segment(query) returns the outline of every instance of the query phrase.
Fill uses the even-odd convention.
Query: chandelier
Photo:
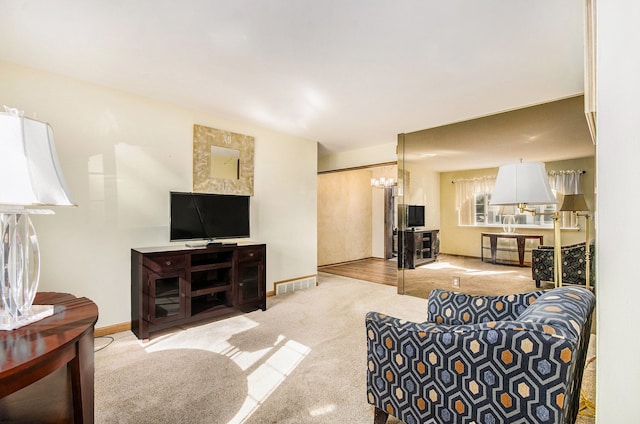
[[[377,178],[371,178],[371,185],[372,187],[381,188],[385,188],[394,186],[396,184],[394,179],[390,177],[388,178],[384,177],[381,177]]]

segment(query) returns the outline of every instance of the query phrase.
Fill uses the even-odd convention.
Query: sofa
[[[576,244],[561,246],[562,276],[562,283],[585,285],[586,277],[586,242]],[[535,281],[536,287],[540,287],[542,281],[554,282],[554,246],[541,245],[532,250],[532,277]],[[595,281],[595,245],[591,241],[590,250],[590,287],[594,287]]]
[[[367,400],[374,408],[374,424],[384,424],[390,414],[407,424],[430,423],[574,423],[578,413],[582,378],[586,358],[595,299],[591,292],[579,286],[565,286],[549,290],[503,296],[475,296],[436,289],[430,293],[427,306],[427,320],[421,323],[406,321],[376,312],[369,312],[365,318],[367,349]]]

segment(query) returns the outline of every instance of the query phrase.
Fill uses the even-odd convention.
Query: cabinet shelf
[[[222,262],[220,263],[206,264],[196,265],[192,265],[191,270],[192,272],[209,271],[207,270],[224,269],[226,268],[231,269],[233,266],[233,262]]]
[[[161,318],[167,317],[174,316],[178,314],[180,310],[180,306],[179,302],[175,302],[171,303],[166,303],[160,304],[156,303],[155,308],[155,313],[156,317]]]
[[[228,285],[223,285],[211,287],[196,289],[192,288],[191,295],[192,299],[194,297],[206,295],[219,292],[229,291],[233,290],[231,284],[226,284]]]
[[[191,259],[190,261],[192,268],[195,267],[204,266],[206,267],[218,264],[231,264],[233,260],[233,249],[228,248],[224,248],[224,250],[216,251],[209,251],[202,253],[195,253],[191,255]]]
[[[226,309],[232,306],[228,296],[222,292],[203,296],[193,297],[191,303],[191,312],[192,316],[209,313],[223,309]]]
[[[157,288],[156,291],[155,295],[151,293],[151,297],[157,298],[174,297],[178,297],[180,292],[178,287],[174,288],[176,289],[161,289]]]

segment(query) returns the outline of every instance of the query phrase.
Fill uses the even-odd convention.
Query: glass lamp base
[[[9,316],[0,316],[0,330],[13,330],[43,319],[54,314],[54,305],[32,305],[29,309],[24,312],[20,317],[16,318]]]
[[[0,261],[2,265],[0,272],[0,329],[7,329],[17,328],[38,319],[42,308],[32,308],[39,281],[40,257],[37,239],[33,225],[30,219],[31,210],[20,209],[9,211],[0,209]]]
[[[510,234],[515,232],[515,225],[516,221],[514,215],[507,215],[503,217],[503,232],[506,233]]]

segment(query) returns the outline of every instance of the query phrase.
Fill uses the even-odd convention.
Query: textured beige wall
[[[440,173],[441,210],[440,247],[442,253],[477,257],[481,257],[480,233],[497,231],[495,227],[464,227],[458,226],[458,220],[455,208],[455,186],[451,181],[456,178],[470,178],[491,175],[497,175],[497,168]],[[546,171],[557,170],[582,169],[586,171],[582,178],[582,187],[587,204],[592,211],[593,217],[594,199],[594,157],[551,162],[545,163]],[[580,230],[562,230],[561,239],[563,245],[585,241],[585,218],[579,218]],[[540,230],[536,229],[518,229],[518,233],[531,234],[542,234],[544,238],[544,244],[549,245],[553,244],[553,229]],[[593,221],[591,221],[591,238],[594,234]]]
[[[372,189],[370,183],[371,171],[367,169],[324,174],[318,175],[318,266],[372,257]]]

